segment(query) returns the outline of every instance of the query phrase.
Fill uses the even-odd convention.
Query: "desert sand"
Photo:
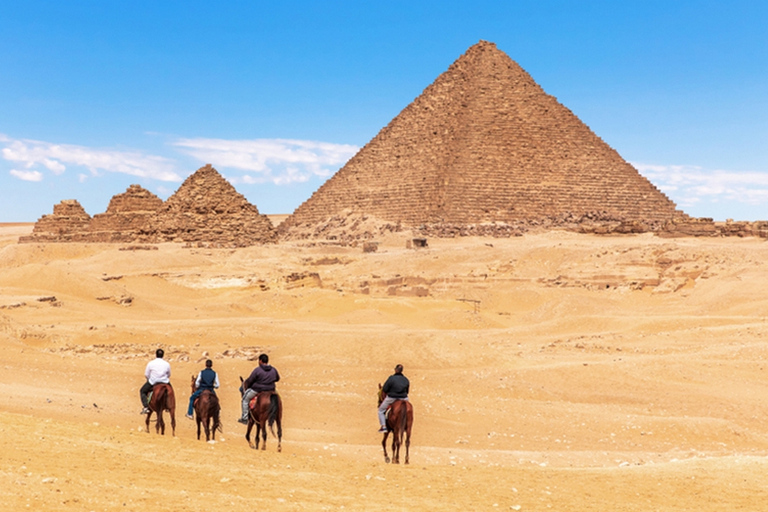
[[[406,249],[407,232],[380,238],[378,252],[364,253],[361,248],[291,242],[237,249],[185,248],[178,244],[158,244],[156,250],[126,250],[118,244],[17,244],[18,237],[31,233],[32,224],[0,225],[0,345],[2,352],[0,411],[0,510],[582,510],[605,511],[690,510],[763,510],[768,496],[768,424],[765,413],[768,383],[768,242],[757,238],[662,239],[650,234],[605,237],[553,231],[512,238],[429,239],[427,249]],[[246,376],[263,350],[283,376],[278,386],[284,405],[282,453],[271,436],[264,452],[249,449],[239,423],[239,376]],[[410,381],[415,418],[409,465],[385,464],[375,414],[377,386],[401,362]],[[176,436],[144,432],[138,393],[145,366],[159,346],[165,349],[178,399]],[[215,443],[196,440],[195,424],[183,417],[191,378],[209,356],[220,376],[224,426]]]

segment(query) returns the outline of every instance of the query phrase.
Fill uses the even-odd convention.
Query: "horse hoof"
[[[390,463],[390,459],[387,457],[386,456],[385,461],[386,463]]]

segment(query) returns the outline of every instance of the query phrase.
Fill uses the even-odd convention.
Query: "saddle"
[[[206,389],[201,392],[201,393],[193,402],[193,408],[202,397],[206,392],[215,394],[215,392],[211,390],[207,389]]]
[[[249,409],[253,410],[255,408],[257,399],[258,399],[261,394],[266,393],[273,394],[277,394],[276,391],[260,391],[262,392],[258,392],[255,396],[250,399],[249,404]]]
[[[395,403],[396,403],[403,400],[401,399],[399,399],[397,400],[388,406],[384,414],[386,419],[389,417],[391,410]]]

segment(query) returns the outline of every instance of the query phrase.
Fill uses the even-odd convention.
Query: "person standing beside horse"
[[[208,359],[205,363],[205,369],[201,370],[195,381],[196,390],[191,394],[189,401],[188,410],[186,416],[188,419],[193,420],[193,405],[195,400],[205,391],[209,391],[215,395],[215,391],[219,386],[219,379],[217,373],[212,368],[212,360]]]
[[[243,383],[242,414],[238,422],[244,424],[248,424],[249,402],[262,391],[275,391],[276,388],[275,383],[279,381],[280,377],[278,371],[273,366],[269,365],[269,358],[267,354],[261,354],[258,359],[258,365]]]
[[[384,433],[388,432],[385,415],[388,407],[397,400],[403,400],[408,401],[409,387],[409,380],[402,374],[403,370],[403,366],[399,363],[395,368],[395,373],[386,380],[381,390],[386,396],[380,404],[378,408],[378,417],[380,425],[379,433]]]
[[[171,368],[169,363],[163,359],[164,353],[164,349],[156,349],[156,358],[147,364],[145,370],[146,383],[140,388],[140,396],[143,407],[141,414],[150,414],[149,403],[149,395],[152,391],[155,384],[161,383],[170,384]]]

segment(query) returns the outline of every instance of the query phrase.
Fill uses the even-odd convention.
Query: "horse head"
[[[239,388],[239,391],[241,395],[241,398],[244,394],[244,390],[243,388],[244,380],[241,375],[240,378],[239,376],[241,384]]]
[[[191,390],[193,394],[197,389],[196,382],[196,378],[193,374],[193,376],[191,376]]]
[[[381,405],[381,404],[384,400],[386,398],[386,394],[383,390],[382,384],[380,382],[378,385],[378,404],[376,405]]]

